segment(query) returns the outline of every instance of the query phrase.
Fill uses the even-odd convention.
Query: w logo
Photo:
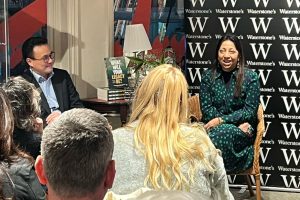
[[[259,59],[258,58],[261,53],[263,57],[265,60],[267,56],[271,46],[273,45],[271,43],[267,43],[267,47],[266,48],[265,43],[258,43],[258,47],[257,49],[257,44],[255,43],[249,43],[252,48],[253,54],[254,52],[255,59]]]
[[[282,44],[282,45],[284,48],[287,59],[290,60],[293,53],[297,61],[298,59],[299,61],[300,55],[300,49],[298,52],[297,47],[298,44]],[[289,50],[288,46],[292,46],[291,47]]]
[[[188,68],[188,70],[190,77],[192,83],[194,83],[196,79],[200,82],[199,83],[201,82],[201,77],[200,68]]]
[[[283,100],[285,107],[287,111],[287,112],[291,112],[290,111],[293,106],[295,112],[298,113],[298,112],[300,108],[300,103],[296,101],[296,98],[298,97],[294,96],[290,96],[290,100],[289,101],[287,96],[281,96],[281,97]]]
[[[287,0],[287,3],[289,7],[290,9],[292,5],[294,1],[294,0]],[[297,6],[299,9],[300,5],[300,0],[295,0]]]
[[[236,176],[238,175],[227,175],[228,183],[230,184],[234,184],[236,179]]]
[[[264,5],[264,7],[267,7],[269,0],[262,0],[262,1]],[[259,5],[261,0],[254,0],[256,7],[260,6]]]
[[[296,181],[296,176],[292,175],[280,175],[282,178],[286,187],[289,188],[293,187],[294,188],[299,188],[300,184],[300,180],[298,176],[298,180],[297,180]],[[287,178],[288,176],[289,178]],[[289,179],[289,181],[287,180]],[[298,181],[298,183],[296,182]]]
[[[266,70],[260,69],[258,71],[258,75],[259,77],[262,81],[263,85],[266,85],[268,79],[270,74],[271,71],[272,73],[272,70],[268,69],[270,70]],[[267,71],[267,74],[263,73],[266,71]]]
[[[296,123],[291,123],[281,122],[282,125],[287,138],[288,140],[292,134],[293,132],[293,136],[294,134],[296,140],[297,140],[300,134],[300,130],[299,126],[297,131]],[[286,125],[290,124],[290,128],[288,128],[288,126]]]
[[[284,76],[285,80],[287,84],[287,86],[291,86],[290,85],[292,82],[292,80],[295,84],[295,86],[299,87],[298,86],[300,82],[300,76],[298,77],[296,73],[297,73],[297,70],[292,70],[291,69],[289,74],[288,72],[289,70],[281,70]]]
[[[287,164],[288,165],[289,165],[293,157],[293,160],[296,166],[298,165],[300,159],[300,155],[299,153],[297,157],[296,153],[296,149],[284,149],[282,148],[281,150],[283,153],[285,160]],[[298,151],[300,152],[299,148]],[[291,153],[288,153],[289,152]]]
[[[295,33],[298,34],[299,34],[300,30],[300,25],[298,23],[298,18],[282,18],[285,24],[288,34],[290,34],[293,28],[295,29]],[[290,22],[291,19],[291,24]]]
[[[199,29],[202,34],[204,28],[207,21],[207,19],[209,19],[208,17],[204,17],[204,21],[202,24],[203,19],[201,22],[201,17],[196,17],[196,18],[196,22],[194,22],[195,20],[192,19],[195,17],[188,17],[189,22],[193,32],[195,32],[195,31],[198,25],[199,27]]]
[[[265,137],[267,132],[268,132],[268,129],[270,125],[272,122],[270,121],[265,121],[266,127],[265,125],[265,130],[263,134],[263,137]]]
[[[265,111],[268,105],[269,101],[272,97],[273,96],[267,95],[266,98],[267,98],[265,101],[265,97],[266,96],[262,95],[260,97],[260,102],[262,106],[264,111]]]
[[[232,7],[235,7],[236,1],[238,0],[230,0]],[[227,5],[229,1],[229,0],[224,0],[222,0],[223,2],[224,7],[227,7]]]
[[[188,42],[188,46],[190,51],[193,58],[195,57],[196,53],[198,53],[199,57],[202,58],[205,51],[206,47],[208,43],[203,43],[202,49],[201,47],[201,43],[196,42],[195,45],[196,43],[196,47],[192,44],[194,43]]]
[[[200,1],[199,2],[202,8],[205,2],[205,0],[198,0],[192,0],[192,4],[194,8],[196,4],[198,1]]]
[[[226,33],[229,26],[230,26],[232,34],[233,33],[234,33],[238,23],[240,19],[240,17],[235,17],[235,23],[233,23],[233,17],[226,17],[227,21],[225,24],[224,17],[218,17],[218,18],[221,23],[222,28],[224,33]]]
[[[272,174],[266,174],[265,173],[266,178],[265,179],[263,175],[265,174],[262,174],[260,174],[260,178],[261,184],[262,186],[266,186],[269,178],[271,175]],[[252,175],[250,176],[252,184],[255,185],[256,184],[254,175]]]
[[[267,18],[263,17],[258,18],[259,20],[258,24],[256,20],[258,19],[255,17],[250,17],[251,20],[255,31],[257,34],[261,27],[264,33],[266,33],[268,29],[270,23],[273,18],[272,17],[268,17],[267,20],[267,22],[265,21],[266,19]]]
[[[266,150],[265,152],[263,147],[261,147],[260,150],[260,156],[263,163],[265,163],[268,156],[269,152],[271,149],[272,148],[266,148]]]

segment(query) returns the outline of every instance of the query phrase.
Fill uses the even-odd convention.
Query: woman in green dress
[[[208,130],[209,136],[216,147],[222,151],[225,167],[227,172],[238,172],[250,168],[252,165],[254,152],[253,151],[253,145],[255,138],[257,119],[257,112],[259,104],[260,88],[258,77],[256,73],[249,69],[245,68],[245,61],[242,46],[240,42],[236,36],[231,34],[225,34],[220,40],[217,46],[216,53],[216,64],[210,69],[205,71],[202,78],[200,90],[201,106],[205,128]]]

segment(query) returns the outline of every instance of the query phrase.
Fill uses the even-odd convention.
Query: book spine
[[[124,96],[122,97],[110,97],[106,100],[109,101],[120,100],[124,100],[125,99]]]

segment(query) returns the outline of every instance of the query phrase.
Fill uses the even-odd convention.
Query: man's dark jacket
[[[57,101],[59,105],[58,109],[62,112],[69,110],[73,108],[79,108],[84,107],[81,101],[78,93],[72,81],[70,76],[66,70],[59,69],[55,68],[53,68],[54,75],[53,75],[51,79],[54,91],[56,95]],[[41,117],[45,122],[45,120],[50,113],[51,115],[51,110],[49,106],[46,98],[44,94],[41,89],[40,89],[41,93]],[[40,87],[39,83],[38,83],[29,69],[26,69],[22,75],[26,80],[32,83],[38,88],[41,88]]]

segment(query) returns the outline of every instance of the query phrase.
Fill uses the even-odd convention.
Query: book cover
[[[105,58],[106,68],[108,81],[108,85],[110,89],[118,89],[128,87],[128,71],[125,62],[125,58],[123,57],[108,57],[110,58]]]

